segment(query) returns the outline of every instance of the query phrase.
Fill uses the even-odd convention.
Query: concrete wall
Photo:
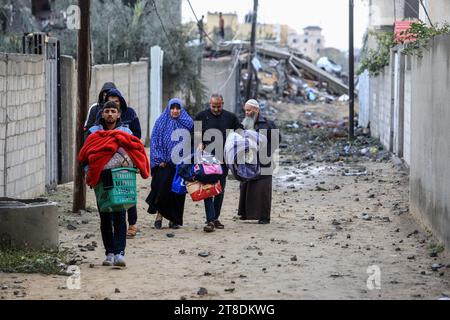
[[[395,20],[403,20],[405,13],[405,0],[370,0],[369,11],[369,28],[371,31],[376,30],[383,26],[392,26]]]
[[[367,105],[362,105],[360,108],[360,112],[370,114],[370,123],[372,135],[377,138],[379,138],[384,147],[389,150],[391,143],[391,134],[392,116],[391,112],[392,94],[392,75],[390,71],[390,67],[386,67],[380,75],[376,77],[371,77],[370,93],[371,97],[369,106],[370,110],[368,111],[363,109]],[[360,100],[364,100],[365,96],[360,96]]]
[[[149,104],[148,97],[149,93],[148,82],[148,61],[137,62],[111,65],[97,65],[92,68],[90,92],[90,104],[96,103],[98,99],[98,95],[105,82],[114,82],[119,90],[123,95],[129,106],[131,106],[136,112],[140,120],[142,131],[142,141],[145,142],[147,137],[148,115],[148,108]]]
[[[31,198],[39,196],[45,193],[45,114],[46,107],[45,84],[45,72],[43,56],[34,55],[0,54],[0,100],[1,104],[0,115],[0,194],[9,197]]]
[[[410,209],[414,216],[432,231],[446,246],[450,248],[450,167],[448,163],[450,156],[450,111],[449,107],[450,95],[450,35],[438,37],[431,41],[429,50],[424,50],[424,58],[414,57],[406,57],[401,53],[402,47],[396,48],[397,54],[393,53],[391,64],[377,77],[370,77],[370,90],[363,90],[360,94],[369,95],[369,103],[362,103],[361,108],[370,108],[362,112],[369,115],[372,135],[379,138],[386,147],[403,158],[410,167]],[[364,101],[367,97],[359,97]]]
[[[377,77],[370,76],[368,81],[369,83],[368,89],[365,85],[367,81],[367,74],[360,76],[360,81],[363,90],[359,91],[360,109],[360,126],[367,127],[370,125],[372,136],[379,138],[385,149],[390,151],[404,159],[408,166],[411,162],[411,108],[412,98],[411,77],[412,75],[410,58],[404,56],[402,53],[403,48],[399,47],[392,51],[391,60],[391,64],[384,69]]]
[[[97,102],[99,92],[105,82],[114,82],[125,98],[129,106],[132,106],[136,112],[140,120],[142,131],[142,141],[145,142],[147,137],[149,98],[148,67],[148,61],[144,60],[139,62],[134,62],[130,64],[104,65],[93,66],[91,75],[90,98],[89,96],[90,105]],[[76,115],[77,101],[77,86],[76,63],[72,57],[61,56],[61,138],[62,156],[61,167],[62,176],[60,177],[61,183],[73,181],[75,150]]]
[[[439,23],[450,22],[450,1],[446,0],[424,0],[424,4],[433,23]],[[420,19],[423,21],[428,23],[428,18],[425,13],[424,9],[420,6]]]
[[[235,112],[236,108],[237,90],[239,90],[237,82],[239,62],[236,58],[226,57],[212,60],[207,59],[203,59],[202,68],[202,82],[206,87],[206,93],[208,97],[214,93],[221,93],[224,97],[224,108],[231,112]]]
[[[404,150],[403,148],[405,162],[408,164],[411,164],[411,126],[412,128],[411,119],[412,97],[412,79],[411,62],[411,58],[406,58],[405,80],[405,84],[404,105],[405,112],[404,119],[405,122],[404,127]]]
[[[61,183],[65,183],[73,181],[74,173],[73,167],[75,154],[75,133],[76,119],[77,97],[77,82],[75,70],[75,60],[69,56],[61,56],[61,127],[61,153],[62,157],[61,162],[61,175],[60,179]]]
[[[414,58],[412,68],[412,76],[411,141],[412,145],[411,152],[411,175],[410,179],[411,193],[411,212],[425,224],[430,227],[434,233],[450,248],[450,166],[448,165],[450,157],[450,132],[449,128],[450,118],[450,111],[449,107],[450,95],[450,36],[441,36],[431,42],[431,49],[425,52],[423,59]]]

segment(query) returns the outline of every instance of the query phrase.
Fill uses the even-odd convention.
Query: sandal
[[[138,229],[136,225],[130,225],[127,231],[127,238],[130,239],[134,238],[137,235]]]

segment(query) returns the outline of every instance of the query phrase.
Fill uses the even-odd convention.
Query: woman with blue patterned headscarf
[[[179,141],[172,141],[172,133],[177,130],[181,130],[180,135],[189,139],[194,127],[194,123],[192,119],[185,110],[181,99],[172,99],[169,102],[163,114],[157,120],[152,132],[150,150],[150,161],[152,177],[151,191],[146,201],[149,205],[148,212],[152,214],[158,213],[155,223],[155,229],[161,229],[163,217],[170,221],[169,227],[176,229],[183,225],[183,215],[185,199],[186,196],[177,194],[171,191],[173,181],[176,171],[177,160],[172,158],[172,154],[174,149],[184,142],[183,140]],[[181,158],[187,155],[177,155]]]

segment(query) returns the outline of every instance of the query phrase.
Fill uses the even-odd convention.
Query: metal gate
[[[55,38],[49,37],[43,33],[34,33],[23,36],[23,53],[44,55],[45,60],[46,102],[46,186],[47,190],[51,190],[55,189],[58,183],[60,174],[59,175],[61,156],[59,153],[61,151],[60,140],[60,128],[59,124],[60,112],[60,48],[59,41]]]

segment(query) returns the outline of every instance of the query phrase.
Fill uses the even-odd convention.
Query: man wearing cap
[[[276,143],[275,148],[276,150],[279,144],[279,132],[274,122],[267,119],[261,115],[260,108],[258,101],[252,99],[247,101],[244,107],[245,114],[245,118],[242,123],[245,130],[254,130],[261,134],[267,135],[267,150],[260,150],[268,153],[266,155],[261,154],[257,157],[261,167],[262,173],[258,179],[244,182],[241,182],[240,189],[240,194],[238,214],[241,220],[257,220],[259,224],[269,224],[271,211],[272,197],[272,175],[273,171],[272,148],[272,144]],[[272,141],[276,138],[278,141]]]

